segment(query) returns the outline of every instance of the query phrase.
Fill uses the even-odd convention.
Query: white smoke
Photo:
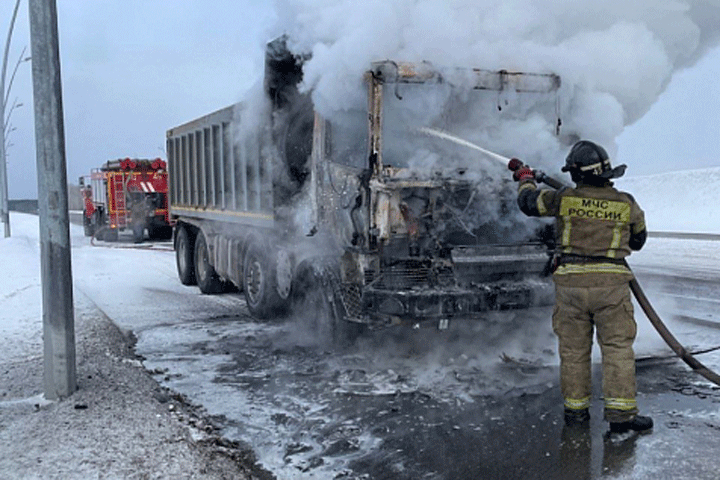
[[[586,0],[364,0],[275,0],[279,22],[277,34],[287,33],[292,51],[313,54],[304,69],[304,89],[312,89],[314,103],[319,112],[331,118],[334,113],[365,108],[366,100],[362,77],[372,61],[391,59],[399,61],[427,61],[438,67],[471,67],[557,74],[561,76],[560,109],[565,134],[594,140],[605,146],[612,156],[616,150],[614,141],[624,128],[644,115],[666,87],[675,71],[692,65],[720,39],[720,0],[608,0],[601,2]],[[508,156],[517,156],[555,172],[567,150],[567,142],[553,136],[552,118],[539,117],[529,113],[529,121],[505,121],[491,129],[478,128],[477,113],[468,116],[466,138]],[[438,112],[425,111],[429,117]]]

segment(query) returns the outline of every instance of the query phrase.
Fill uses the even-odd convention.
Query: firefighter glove
[[[508,169],[514,172],[518,170],[524,166],[523,162],[520,160],[516,158],[512,158],[508,163]]]
[[[535,180],[535,175],[533,171],[529,168],[524,166],[517,170],[513,174],[513,179],[516,181],[531,180]]]

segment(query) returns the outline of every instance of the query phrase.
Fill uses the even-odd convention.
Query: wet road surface
[[[452,324],[450,330],[389,330],[367,334],[349,348],[336,348],[315,340],[302,321],[291,319],[263,323],[249,317],[241,295],[204,296],[176,281],[172,252],[76,252],[73,262],[96,262],[99,254],[118,262],[126,255],[136,256],[146,268],[157,269],[144,283],[134,278],[132,291],[122,291],[122,280],[106,272],[78,281],[79,287],[122,327],[133,331],[138,339],[136,350],[158,380],[209,412],[228,438],[252,445],[261,464],[281,479],[467,479],[557,478],[718,479],[715,452],[720,451],[720,390],[675,361],[651,328],[645,325],[638,340],[638,399],[642,413],[653,416],[656,425],[652,434],[607,436],[602,414],[599,371],[595,371],[595,390],[589,428],[572,429],[564,427],[557,369],[556,341],[550,329],[550,309],[488,314],[481,322]],[[685,316],[712,322],[714,299],[720,298],[718,282],[679,272],[675,276],[647,269],[637,275],[663,319]],[[720,345],[720,331],[711,323],[676,321],[669,325],[681,341],[693,349]],[[704,354],[700,360],[717,370],[720,366],[720,351]],[[638,310],[636,316],[639,326],[648,323]]]
[[[527,325],[493,324],[497,332],[512,333],[513,342],[503,344],[498,337],[487,338],[481,328],[461,328],[448,332],[396,332],[392,339],[379,332],[342,351],[303,342],[291,323],[263,324],[245,317],[222,318],[142,332],[137,349],[146,357],[145,366],[157,372],[159,380],[205,407],[225,428],[226,436],[252,444],[264,466],[281,478],[453,479],[464,478],[598,478],[611,475],[620,478],[717,478],[711,452],[720,446],[720,392],[673,359],[645,358],[638,363],[639,400],[642,410],[656,419],[654,434],[607,437],[599,391],[595,391],[590,428],[564,428],[554,355],[551,333],[542,327],[550,312],[540,311]],[[159,351],[151,351],[151,345],[166,344],[161,338],[181,338],[176,329],[194,332],[187,341]],[[673,464],[690,464],[672,475],[666,470]],[[599,372],[596,368],[595,385],[599,390]]]

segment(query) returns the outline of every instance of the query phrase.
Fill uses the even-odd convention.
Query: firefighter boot
[[[564,408],[564,418],[566,426],[589,424],[590,416],[588,408],[576,409]]]
[[[623,422],[610,422],[610,433],[624,433],[630,431],[642,432],[651,430],[653,427],[653,420],[647,416],[636,415],[633,419]]]

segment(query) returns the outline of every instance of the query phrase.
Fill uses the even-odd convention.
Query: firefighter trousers
[[[590,407],[592,386],[591,369],[593,334],[595,329],[602,356],[602,390],[605,404],[604,415],[606,420],[612,422],[622,422],[630,420],[637,414],[634,352],[632,346],[637,333],[628,282],[617,285],[584,287],[560,285],[556,283],[556,303],[553,314],[553,329],[558,338],[561,367],[561,387],[566,409],[581,410]]]

